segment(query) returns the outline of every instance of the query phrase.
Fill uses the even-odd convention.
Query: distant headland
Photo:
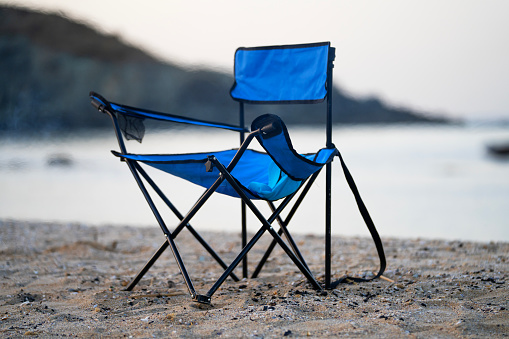
[[[206,69],[188,69],[158,59],[137,47],[132,46],[115,36],[102,34],[87,24],[73,21],[56,14],[44,13],[13,7],[0,6],[0,73],[3,79],[0,83],[0,131],[19,132],[52,132],[105,127],[110,123],[98,114],[94,114],[89,107],[88,91],[93,90],[103,94],[112,101],[153,110],[203,119],[237,123],[237,105],[228,94],[233,82],[232,75]],[[338,124],[446,123],[453,122],[435,114],[399,107],[393,107],[376,98],[356,98],[335,87],[333,95],[333,121]],[[323,110],[318,105],[251,105],[247,111],[249,118],[268,112],[281,115],[288,124],[310,125],[324,123]]]

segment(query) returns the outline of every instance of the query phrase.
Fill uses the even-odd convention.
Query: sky
[[[509,119],[509,19],[509,1],[505,0],[354,0],[146,0],[142,1],[124,0],[0,0],[0,3],[34,8],[51,12],[58,11],[71,18],[90,23],[103,32],[114,34],[162,59],[188,67],[203,67],[233,73],[233,56],[237,47],[244,47],[330,41],[336,49],[334,84],[355,97],[378,97],[390,104],[455,118],[478,119]]]

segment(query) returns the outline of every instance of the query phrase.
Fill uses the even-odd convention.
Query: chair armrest
[[[259,143],[271,157],[280,169],[293,180],[303,180],[322,168],[324,164],[331,161],[338,151],[334,148],[320,150],[319,153],[311,154],[300,154],[294,149],[287,129],[283,121],[277,115],[269,114],[258,116],[252,123],[251,130],[260,132],[256,136]]]
[[[219,128],[240,132],[248,132],[247,129],[237,126],[190,118],[164,113],[138,108],[109,102],[100,95],[94,92],[90,92],[90,96],[92,100],[91,104],[101,112],[110,109],[114,112],[133,117],[144,119],[149,119],[187,124]]]

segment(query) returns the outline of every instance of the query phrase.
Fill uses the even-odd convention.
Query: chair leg
[[[318,176],[320,171],[318,171],[309,179],[286,218],[284,221],[285,224],[288,225],[302,202],[315,181]],[[276,241],[274,238],[271,243],[267,249],[264,255],[258,264],[251,278],[256,278],[258,276],[273,250],[276,245]],[[283,234],[283,230],[281,229],[277,232],[280,236]]]
[[[222,177],[228,181],[230,185],[234,188],[241,198],[255,215],[262,224],[265,229],[269,231],[273,237],[283,249],[290,258],[299,269],[306,277],[311,284],[317,289],[322,290],[321,286],[320,286],[311,273],[294,254],[291,250],[272,227],[270,224],[263,216],[250,199],[246,196],[245,192],[241,189],[235,180],[222,164],[218,160],[214,158],[214,164],[219,170],[222,174]],[[271,217],[273,221],[281,211]]]
[[[167,241],[164,241],[164,242],[160,247],[153,255],[150,259],[145,265],[132,280],[125,290],[128,291],[132,291],[132,290],[138,283],[146,273],[152,266],[169,245]]]
[[[158,259],[163,252],[165,251],[169,244],[168,241],[164,241],[160,248],[157,250],[145,265],[137,274],[131,281],[129,285],[124,289],[127,291],[131,291],[139,282],[148,271]],[[218,256],[201,237],[198,233],[192,233],[195,232],[194,228],[190,227],[190,231],[211,254],[220,264],[223,269],[227,269],[229,267],[218,257],[213,256]],[[239,281],[239,279],[233,272],[229,275],[235,281]],[[176,233],[172,233],[173,235]]]
[[[293,238],[289,232],[287,228],[287,223],[283,222],[279,216],[278,215],[277,221],[278,219],[278,223],[280,226],[280,230],[285,236],[293,252],[308,270],[309,272],[310,270],[300,251],[297,246]],[[271,202],[271,208],[274,212],[274,206]],[[281,236],[281,235],[278,230],[278,235]]]
[[[246,203],[262,223],[263,225],[232,263],[228,269],[221,276],[207,293],[206,296],[209,300],[226,279],[230,272],[233,271],[242,260],[266,231],[269,231],[283,249],[299,269],[306,277],[313,287],[319,290],[323,290],[321,287],[312,275],[293,253],[282,239],[271,226],[268,221],[263,218],[257,208],[248,200]]]
[[[227,269],[229,267],[228,266],[205,241],[195,230],[194,228],[189,225],[187,227],[189,230],[193,235],[200,243],[211,255],[220,265],[223,269]],[[230,276],[234,281],[239,281],[240,279],[232,272],[231,271]]]
[[[178,266],[185,281],[188,289],[193,298],[196,294],[196,292],[181,258],[177,248],[172,238],[172,233],[169,231],[151,198],[142,181],[135,167],[136,167],[134,163],[130,160],[125,160],[130,169],[135,179],[147,202],[160,226],[163,231],[170,246]],[[162,252],[161,250],[157,251],[159,257]],[[153,261],[147,269],[153,264]],[[160,249],[163,247],[162,245]]]
[[[242,248],[244,248],[247,244],[247,227],[246,210],[246,206],[243,200],[241,203],[241,211],[242,233]],[[243,278],[247,278],[248,276],[248,260],[247,253],[243,260],[242,267],[242,272]]]
[[[177,238],[176,237],[185,226],[190,232],[200,243],[218,263],[225,270],[228,266],[191,225],[188,222],[187,224],[183,224],[176,228],[172,233],[173,239]],[[168,207],[176,216],[181,222],[185,218],[178,210],[149,176],[139,164],[133,163],[136,169],[150,185]],[[239,278],[232,272],[230,276],[235,281],[239,281]]]
[[[197,295],[196,291],[185,266],[178,250],[171,236],[167,236],[166,238],[168,243],[169,243],[171,249],[180,271],[184,279],[192,298],[195,298]]]
[[[206,294],[210,301],[210,299],[212,296],[222,284],[226,279],[229,274],[234,270],[247,254],[265,232],[266,230],[263,226],[253,237],[246,245],[239,254],[221,276],[214,284]]]
[[[326,164],[326,185],[325,192],[326,190],[325,204],[325,289],[331,289],[331,192],[332,170],[332,165],[330,162]]]
[[[264,255],[258,264],[256,268],[251,277],[252,279],[257,278],[263,267],[270,256],[277,243],[275,239],[272,239],[272,240],[269,246],[265,252]],[[278,235],[282,235],[282,231],[281,228],[278,232]]]
[[[270,225],[266,225],[266,227],[269,226],[268,230],[271,235],[276,239],[278,243],[283,249],[290,258],[299,269],[306,277],[311,284],[312,284],[314,288],[318,290],[322,290],[322,288],[316,280],[312,274],[304,265],[294,254],[291,250],[277,233]]]
[[[131,160],[126,161],[135,179],[147,202],[160,226],[172,251],[173,255],[193,300],[202,303],[210,304],[210,297],[203,295],[198,295],[195,289],[173,238],[185,227],[193,231],[195,236],[199,234],[189,225],[189,222],[215,191],[224,180],[224,176],[220,176],[211,187],[206,190],[187,214],[181,221],[173,234],[169,231],[144,185],[137,171],[141,167]],[[153,257],[145,266],[130,285],[131,290],[139,280],[153,264],[166,248],[163,244]],[[203,240],[200,236],[196,239]],[[230,271],[227,276],[233,272]],[[152,182],[149,178],[149,183]]]
[[[237,266],[246,256],[251,249],[256,243],[266,230],[265,227],[261,227],[259,230],[247,244],[243,247],[241,252],[230,265],[212,287],[207,294],[210,298],[221,285],[225,280],[229,273],[233,271]],[[289,203],[293,196],[291,196],[286,198],[279,206],[278,208],[269,219],[269,223],[273,222],[277,215],[279,215],[284,208]]]
[[[317,282],[308,268],[294,253],[282,239],[278,233],[272,228],[271,224],[279,215],[295,194],[286,198],[267,221],[264,217],[222,164],[217,159],[213,159],[214,164],[220,170],[221,175],[211,187],[205,191],[185,217],[183,216],[180,223],[173,234],[169,231],[145,187],[136,169],[138,165],[129,160],[126,161],[147,202],[158,222],[166,237],[167,245],[162,245],[136,277],[128,288],[133,288],[139,280],[153,264],[166,248],[169,245],[190,293],[194,301],[202,303],[210,303],[211,297],[215,292],[247,254],[265,232],[267,230],[313,286],[316,289],[322,290],[321,286]],[[173,239],[186,226],[196,237],[197,233],[189,224],[189,222],[208,199],[225,179],[237,192],[248,208],[252,211],[262,224],[262,226],[258,232],[245,247],[230,266],[227,267],[220,278],[205,295],[198,295],[195,290],[179,252]],[[291,238],[283,224],[283,232],[287,233],[290,240]],[[295,243],[291,246],[296,248]],[[200,240],[201,236],[196,238]]]

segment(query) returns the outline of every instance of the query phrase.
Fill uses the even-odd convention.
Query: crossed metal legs
[[[217,254],[194,229],[189,223],[189,221],[199,208],[208,198],[203,199],[203,195],[197,204],[198,206],[193,214],[183,217],[141,167],[135,161],[125,160],[133,175],[137,183],[166,237],[165,241],[125,289],[129,291],[132,290],[165,250],[170,246],[176,261],[183,276],[189,291],[193,298],[197,295],[179,252],[174,241],[174,239],[185,226],[194,236],[220,265],[225,269],[228,267]],[[151,198],[142,181],[139,174],[141,174],[144,178],[152,187],[161,198],[176,215],[181,221],[178,227],[172,232],[169,231]],[[234,281],[238,281],[240,279],[232,272],[231,276]],[[199,204],[202,199],[203,203]]]
[[[193,300],[202,303],[210,303],[211,297],[230,275],[234,280],[238,280],[233,271],[261,237],[267,231],[271,234],[275,242],[281,246],[285,252],[305,276],[315,289],[322,290],[320,285],[313,276],[297,248],[286,228],[286,224],[280,220],[281,232],[285,234],[295,252],[291,250],[278,233],[272,228],[271,224],[274,220],[279,219],[279,215],[296,193],[284,199],[276,210],[272,204],[273,212],[269,219],[265,218],[243,191],[224,166],[212,156],[209,160],[218,168],[221,174],[214,184],[204,192],[185,217],[178,212],[159,189],[136,162],[127,160],[128,165],[154,214],[166,237],[166,240],[128,286],[126,290],[132,290],[143,276],[169,245],[172,251]],[[260,229],[247,244],[231,264],[227,267],[222,261],[189,224],[192,218],[225,179],[237,192],[246,205],[255,215],[262,224]],[[197,294],[173,238],[185,227],[189,229],[221,265],[226,270],[205,295]],[[181,221],[173,233],[168,230],[139,177],[138,172],[142,175],[167,204],[175,213]]]
[[[282,239],[278,233],[272,228],[271,223],[278,217],[281,212],[288,204],[295,194],[288,196],[272,214],[269,219],[265,219],[261,213],[246,195],[223,165],[213,157],[210,159],[219,170],[221,175],[217,182],[221,183],[225,178],[236,191],[249,208],[262,224],[261,228],[253,237],[212,287],[205,296],[201,296],[200,300],[194,300],[201,302],[209,302],[212,296],[236,267],[247,254],[266,231],[270,233],[276,241],[313,286],[315,289],[322,290],[321,286],[315,279],[305,263],[302,262],[292,251]],[[281,225],[290,240],[291,238],[285,226]]]

